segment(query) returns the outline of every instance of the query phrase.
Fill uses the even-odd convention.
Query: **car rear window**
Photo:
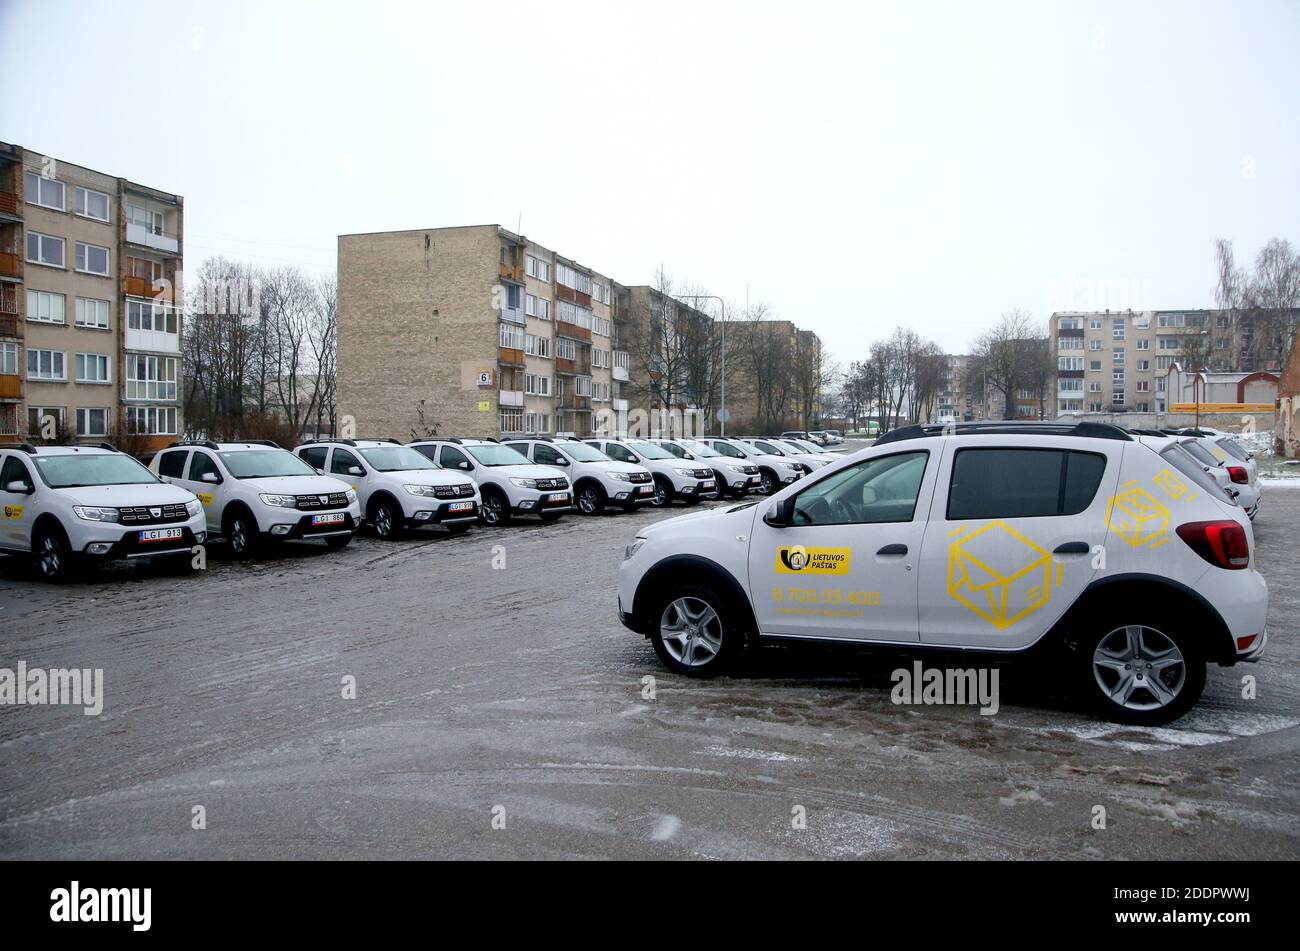
[[[1158,453],[1166,462],[1202,488],[1221,500],[1225,498],[1236,504],[1232,498],[1206,471],[1204,467],[1179,444],[1173,444]]]
[[[1085,510],[1095,497],[1106,466],[1106,457],[1102,454],[1070,450],[993,448],[959,449],[954,460],[948,500],[947,516],[949,520],[1000,518],[1018,518],[1074,515]]]
[[[160,475],[175,478],[183,478],[184,464],[188,450],[175,450],[162,453],[160,458],[158,470]]]
[[[1216,441],[1216,444],[1227,453],[1235,458],[1239,461],[1245,462],[1249,461],[1249,454],[1239,446],[1231,438],[1225,438]]]

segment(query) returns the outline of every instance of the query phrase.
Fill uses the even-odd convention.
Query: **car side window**
[[[201,481],[204,473],[210,473],[216,476],[220,481],[220,473],[215,463],[207,453],[195,451],[192,455],[189,470],[189,480],[194,481]]]
[[[162,453],[159,462],[159,476],[174,478],[183,478],[187,450],[173,450]]]
[[[304,462],[316,469],[323,469],[325,465],[328,451],[327,447],[312,447],[301,450],[300,455]]]
[[[16,456],[7,456],[0,470],[0,490],[7,491],[6,487],[12,482],[24,482],[31,487],[34,483],[23,463]]]
[[[607,443],[605,453],[616,461],[631,462],[633,455],[627,448],[615,443]]]
[[[557,465],[561,465],[560,458],[560,453],[552,447],[540,444],[534,445],[533,459],[537,464]]]
[[[725,443],[715,443],[712,447],[722,455],[733,458],[743,458],[741,452],[730,445]]]
[[[335,448],[332,455],[330,467],[331,474],[354,475],[349,471],[351,467],[363,468],[357,457],[347,450]]]
[[[817,482],[794,499],[793,525],[808,526],[910,522],[914,516],[920,488],[929,456],[928,452],[920,451],[873,458],[842,470]]]
[[[686,451],[681,447],[676,444],[670,443],[662,443],[662,447],[673,455],[679,458],[686,458]]]
[[[1050,449],[971,448],[958,450],[954,459],[947,508],[947,520],[1065,516],[1077,514],[1088,508],[1096,494],[1106,466],[1106,456],[1096,453]]]
[[[464,463],[468,461],[466,456],[458,449],[448,446],[442,446],[439,461],[444,468],[454,469],[458,468]]]

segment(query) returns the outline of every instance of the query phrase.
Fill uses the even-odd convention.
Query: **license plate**
[[[554,493],[546,496],[545,501],[548,504],[568,503],[570,499],[569,493],[565,492],[561,493]]]
[[[639,494],[646,495],[650,495],[654,493],[654,486],[646,485],[639,488]]]
[[[343,523],[345,517],[343,513],[330,513],[326,514],[313,515],[311,524],[315,525],[336,524]]]
[[[710,491],[714,489],[715,485],[714,481],[710,480],[711,481],[706,481],[701,484],[701,489],[706,491]]]
[[[183,531],[179,528],[163,529],[139,531],[139,541],[142,543],[180,539]]]
[[[450,504],[448,510],[451,513],[470,511],[474,509],[474,502],[456,502]]]
[[[758,476],[750,477],[749,482],[750,485],[756,486],[761,484],[761,478]]]

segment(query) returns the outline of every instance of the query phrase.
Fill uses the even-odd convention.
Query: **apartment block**
[[[592,434],[596,415],[614,407],[614,282],[586,265],[494,224],[339,236],[339,345],[337,390],[341,417],[352,417],[357,433],[411,438],[430,434],[497,437],[528,432]]]
[[[182,431],[180,400],[182,317],[176,305],[182,268],[183,198],[5,143],[0,143],[0,442],[62,440],[86,442],[120,439],[142,453],[161,447]]]

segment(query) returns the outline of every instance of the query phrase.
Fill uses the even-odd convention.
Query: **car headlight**
[[[357,494],[353,489],[349,489],[345,492],[346,500],[349,505],[354,504],[359,500]]]
[[[81,519],[103,522],[117,522],[119,518],[119,509],[112,507],[88,506],[74,506],[73,511]]]
[[[511,483],[518,487],[532,489],[536,489],[537,487],[536,479],[524,478],[515,478],[510,478]]]
[[[632,542],[625,547],[624,561],[628,560],[634,556],[645,543],[646,539],[638,537]]]
[[[436,487],[427,485],[405,484],[404,489],[409,493],[413,495],[427,497],[436,497]]]
[[[745,470],[743,466],[737,465],[729,465],[728,468],[731,471],[737,473],[744,474]]]
[[[264,504],[276,507],[295,508],[297,504],[296,497],[291,495],[265,494],[261,494],[259,497]]]
[[[196,499],[186,502],[186,511],[189,516],[194,517],[202,514],[204,510],[201,502]]]
[[[613,472],[609,474],[613,480],[617,481],[630,483],[632,481],[630,473]]]
[[[783,465],[788,469],[798,472],[803,471],[803,467],[799,463],[794,463],[784,462]]]

